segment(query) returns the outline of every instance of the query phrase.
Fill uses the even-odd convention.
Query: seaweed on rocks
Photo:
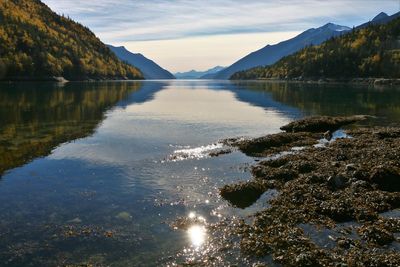
[[[292,122],[286,125],[281,127],[281,130],[288,132],[314,132],[323,133],[329,131],[333,132],[346,125],[351,124],[365,120],[370,116],[364,115],[354,115],[356,116],[342,117],[336,117],[320,116],[310,117],[300,120]]]
[[[273,186],[270,184],[257,181],[250,181],[248,182],[244,182],[237,184],[227,185],[220,189],[220,193],[222,197],[226,199],[233,205],[239,208],[245,208],[249,206],[259,199],[262,194],[269,188]]]
[[[353,138],[336,139],[322,147],[313,145],[327,130],[332,131],[347,124],[360,121],[364,116],[354,116],[336,118],[324,117],[324,123],[314,118],[295,122],[284,128],[289,133],[281,133],[251,140],[242,140],[232,143],[245,153],[254,156],[264,156],[283,151],[301,143],[305,148],[294,153],[285,154],[280,157],[261,159],[251,169],[254,179],[250,181],[225,186],[220,191],[222,196],[238,207],[246,207],[256,200],[265,191],[273,188],[278,190],[279,194],[271,200],[265,210],[255,213],[253,222],[238,226],[241,230],[241,249],[244,254],[256,257],[271,255],[274,261],[285,266],[400,266],[400,251],[390,247],[391,243],[399,241],[400,225],[400,218],[385,218],[380,214],[400,208],[400,128],[357,128],[345,131]],[[308,224],[334,232],[335,247],[323,246],[315,242],[299,225]],[[349,224],[353,230],[345,232],[340,225]],[[300,130],[313,132],[296,132]]]
[[[294,147],[299,147],[312,145],[318,143],[318,139],[321,138],[321,134],[303,133],[279,133],[249,140],[239,140],[230,144],[237,147],[248,156],[263,157],[268,156],[277,153],[288,150]]]

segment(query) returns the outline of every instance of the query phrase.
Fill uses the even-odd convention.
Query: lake
[[[399,125],[400,111],[400,87],[376,88],[364,86],[255,82],[238,82],[201,80],[175,81],[51,83],[0,83],[0,266],[64,266],[68,265],[93,266],[156,266],[209,261],[223,265],[233,264],[246,265],[259,260],[244,258],[240,255],[237,237],[205,225],[234,223],[241,219],[250,220],[249,215],[267,205],[266,200],[277,193],[272,191],[247,209],[234,208],[219,196],[219,188],[223,185],[251,178],[247,168],[257,160],[237,151],[217,157],[210,157],[210,152],[223,149],[222,139],[233,137],[252,137],[279,132],[279,127],[296,119],[311,115],[342,115],[365,114],[376,116],[368,125]],[[178,228],[176,221],[195,217],[198,224]],[[231,244],[227,249],[225,242]]]

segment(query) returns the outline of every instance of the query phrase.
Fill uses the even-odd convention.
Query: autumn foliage
[[[87,28],[66,17],[58,15],[52,11],[44,4],[38,0],[0,0],[0,79],[6,80],[11,79],[38,79],[56,76],[61,76],[69,80],[100,79],[140,79],[144,77],[137,68],[122,62]]]

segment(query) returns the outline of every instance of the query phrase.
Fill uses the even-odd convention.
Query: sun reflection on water
[[[201,247],[204,243],[207,237],[207,232],[205,227],[201,225],[194,225],[190,227],[189,228],[187,231],[189,238],[193,247],[197,248]]]
[[[204,224],[206,224],[206,219],[202,216],[198,216],[195,211],[191,211],[188,215],[188,219],[190,220],[191,224],[187,229],[187,234],[189,238],[191,245],[196,249],[197,249],[203,245],[207,238],[207,230]]]

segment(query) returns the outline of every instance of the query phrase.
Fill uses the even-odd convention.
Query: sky
[[[194,70],[204,70],[217,66],[228,66],[244,56],[269,44],[274,44],[292,38],[306,29],[319,27],[329,22],[352,27],[370,20],[380,12],[385,12],[390,15],[400,10],[400,0],[245,0],[92,0],[88,1],[76,0],[41,0],[59,14],[63,14],[88,27],[105,43],[117,46],[124,46],[133,53],[141,53],[172,72]]]

